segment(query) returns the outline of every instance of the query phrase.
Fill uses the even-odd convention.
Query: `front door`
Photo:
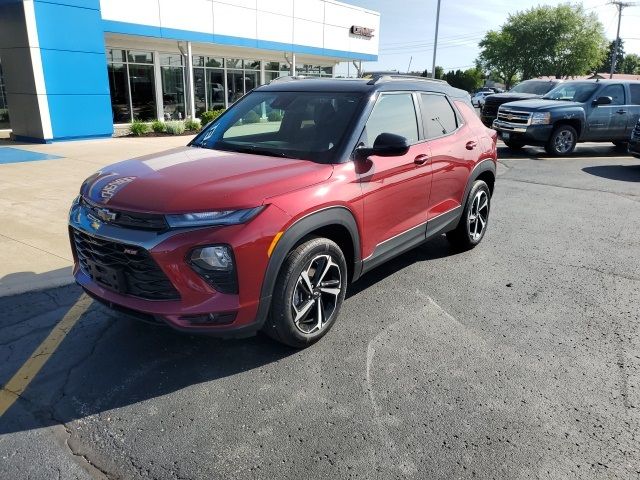
[[[363,257],[369,257],[376,264],[387,258],[393,252],[424,240],[426,231],[426,212],[431,180],[431,169],[428,145],[421,140],[414,94],[407,92],[399,93],[381,93],[367,122],[359,143],[366,147],[371,147],[379,134],[390,133],[401,135],[409,139],[411,146],[405,155],[392,157],[372,156],[367,160],[360,160],[357,167],[363,193],[364,217]]]
[[[625,94],[625,90],[623,84],[613,84],[607,86],[598,92],[594,100],[599,97],[612,97],[612,103],[608,105],[600,105],[592,107],[588,117],[589,133],[589,140],[613,141],[618,140],[624,140],[626,134],[627,114]]]

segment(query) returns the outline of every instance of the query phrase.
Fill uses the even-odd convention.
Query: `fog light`
[[[229,247],[222,245],[212,246],[195,249],[192,253],[190,259],[193,264],[206,270],[214,270],[227,272],[233,270],[233,256]]]

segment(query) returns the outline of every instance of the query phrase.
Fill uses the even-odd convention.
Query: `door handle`
[[[429,159],[429,156],[425,154],[420,154],[415,157],[414,162],[417,165],[422,165],[426,163]]]
[[[627,112],[627,111],[623,109],[620,109],[615,112],[618,114],[626,114]]]
[[[472,150],[476,148],[477,144],[477,142],[475,141],[470,141],[466,143],[466,149],[468,150]]]

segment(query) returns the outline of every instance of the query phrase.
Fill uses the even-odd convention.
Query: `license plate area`
[[[501,135],[502,140],[505,141],[509,141],[511,137],[511,134],[508,132],[502,132]]]
[[[101,265],[91,261],[88,261],[89,272],[94,281],[106,288],[121,294],[125,294],[127,290],[126,279],[124,274],[121,270]]]

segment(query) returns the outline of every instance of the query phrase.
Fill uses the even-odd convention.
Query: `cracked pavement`
[[[0,420],[0,478],[66,479],[361,478],[640,478],[640,240],[640,160],[618,155],[609,146],[579,146],[576,157],[549,160],[539,150],[527,148],[518,156],[500,148],[501,163],[487,236],[479,247],[467,253],[453,253],[441,237],[382,266],[351,287],[338,324],[321,342],[303,351],[291,350],[262,337],[231,341],[181,335],[170,330],[130,320],[93,303],[25,391]],[[65,287],[0,299],[0,381],[5,385],[82,294],[76,286]]]

